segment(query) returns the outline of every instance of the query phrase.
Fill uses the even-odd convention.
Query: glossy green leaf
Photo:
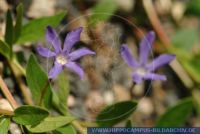
[[[19,4],[17,7],[17,11],[16,24],[14,28],[15,34],[14,42],[16,42],[16,40],[20,37],[22,25],[23,15],[23,4]]]
[[[48,79],[47,75],[40,66],[36,59],[34,55],[31,55],[29,59],[28,64],[26,70],[27,77],[26,78],[28,85],[32,94],[32,96],[34,100],[37,105],[43,105],[47,108],[49,108],[51,106],[52,100],[52,91],[51,86]]]
[[[8,133],[8,129],[10,124],[10,118],[8,118],[4,116],[0,117],[0,134],[7,134]]]
[[[17,41],[18,44],[20,44],[28,42],[35,42],[40,40],[44,38],[45,33],[46,29],[47,26],[50,25],[53,27],[57,26],[66,14],[66,13],[61,12],[63,13],[60,13],[53,16],[40,18],[39,19],[35,19],[31,21],[27,24],[22,27],[21,35],[19,39]]]
[[[97,116],[96,120],[97,124],[101,127],[110,127],[122,121],[123,120],[124,120],[130,116],[136,108],[137,104],[137,102],[131,101],[126,101],[122,102],[119,102],[110,106],[106,107],[105,109],[101,111],[99,115]]]
[[[76,132],[75,128],[71,125],[66,125],[68,126],[64,126],[55,130],[54,132],[53,130],[53,134],[76,134]]]
[[[27,129],[32,132],[35,133],[39,133],[51,131],[61,127],[68,124],[74,120],[75,118],[71,116],[61,116],[57,117],[48,117],[44,119],[41,123],[36,126],[27,126]]]
[[[172,43],[174,47],[187,52],[192,50],[192,48],[197,44],[195,44],[198,40],[199,33],[197,29],[189,28],[183,28],[185,29],[181,29],[176,32],[172,37]]]
[[[187,120],[189,116],[192,112],[194,106],[193,105],[193,100],[192,98],[189,98],[182,100],[177,104],[174,106],[170,108],[162,115],[160,117],[157,121],[156,124],[157,127],[183,127]]]
[[[5,42],[11,46],[13,43],[13,39],[14,35],[13,30],[13,22],[12,15],[10,10],[7,11],[6,20],[6,25],[5,38]]]
[[[118,6],[118,5],[115,0],[100,0],[92,9],[92,15],[90,19],[90,23],[94,25],[99,22],[108,20],[111,16],[113,16],[115,11],[117,10]]]
[[[0,42],[0,53],[4,56],[9,59],[10,57],[10,51],[11,51],[9,46],[5,41],[4,43],[1,39]]]
[[[44,109],[40,108],[41,107],[29,106],[22,106],[18,108],[14,111],[14,115],[12,119],[17,123],[23,125],[36,125],[38,124],[47,117],[48,117],[49,113],[49,112]]]

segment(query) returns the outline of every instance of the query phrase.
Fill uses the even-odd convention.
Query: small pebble
[[[137,108],[137,110],[147,116],[150,116],[153,112],[154,110],[153,105],[151,99],[147,98],[148,97],[143,97],[139,102]]]
[[[14,123],[11,123],[9,127],[9,130],[11,134],[22,134],[22,133],[18,125]]]

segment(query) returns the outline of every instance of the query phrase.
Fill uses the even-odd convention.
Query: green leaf
[[[200,4],[196,4],[199,3],[200,3],[200,0],[192,0],[188,1],[189,2],[185,5],[187,6],[186,9],[186,14],[189,15],[195,15],[200,16]]]
[[[14,28],[15,32],[15,36],[14,41],[15,43],[19,37],[20,37],[22,25],[23,15],[23,4],[22,3],[17,6],[17,11],[16,24]]]
[[[188,98],[183,100],[182,100],[176,105],[170,108],[161,116],[160,117],[157,121],[156,124],[157,127],[182,127],[186,122],[189,116],[192,112],[194,105],[193,107],[193,102],[192,98]]]
[[[53,27],[57,26],[66,14],[67,13],[61,12],[63,13],[60,13],[56,15],[48,17],[38,18],[40,19],[35,19],[31,21],[27,24],[22,27],[21,35],[17,41],[18,44],[20,44],[28,42],[35,42],[40,40],[44,38],[44,36],[46,29],[47,26],[50,25]]]
[[[22,106],[18,108],[14,111],[14,115],[12,119],[17,123],[23,125],[36,125],[38,124],[47,117],[48,117],[49,113],[49,112],[44,109],[40,108],[41,107],[29,106]]]
[[[8,133],[8,129],[10,124],[10,119],[4,116],[3,116],[1,117],[0,118],[0,134],[7,134]]]
[[[69,84],[66,74],[63,72],[59,74],[57,84],[58,82],[58,88],[59,88],[56,93],[56,94],[58,97],[59,101],[57,105],[56,106],[56,107],[63,115],[67,115],[68,110],[67,107],[67,101],[69,93]]]
[[[54,130],[68,124],[74,120],[75,118],[71,116],[60,116],[58,117],[48,117],[44,119],[41,123],[36,126],[32,127],[34,126],[27,126],[27,129],[32,132],[35,133],[40,133]]]
[[[190,28],[186,28],[178,30],[176,34],[172,36],[173,47],[170,48],[170,51],[173,53],[175,53],[178,59],[184,67],[189,74],[196,82],[200,82],[200,72],[198,66],[199,64],[200,66],[200,59],[199,61],[200,56],[195,56],[192,50],[194,50],[195,46],[196,45],[197,45],[199,33],[197,30],[198,29]]]
[[[46,108],[50,108],[50,107],[52,103],[52,91],[51,86],[49,82],[48,78],[46,74],[42,69],[39,64],[36,60],[35,56],[33,55],[31,55],[29,59],[28,64],[26,70],[27,77],[26,78],[28,85],[32,94],[33,99],[37,105],[41,105],[41,104],[45,106]]]
[[[120,102],[107,107],[103,110],[100,113],[97,117],[96,120],[97,124],[101,127],[110,127],[122,121],[123,120],[124,120],[130,116],[136,108],[137,104],[137,102],[131,101],[123,101],[125,102]]]
[[[6,25],[5,38],[5,42],[11,46],[12,46],[14,33],[13,32],[13,24],[12,15],[10,10],[7,11],[6,20]]]
[[[52,90],[52,100],[53,106],[59,110],[59,106],[60,102],[59,98],[55,90]],[[62,113],[62,112],[61,111],[61,113]],[[64,113],[65,113],[65,112],[64,111]]]
[[[196,82],[200,83],[200,68],[199,70],[200,62],[200,56],[196,56],[192,57],[192,58],[188,60],[184,60],[183,58],[182,63],[182,64],[189,74]]]
[[[197,29],[191,28],[183,28],[185,29],[181,29],[176,32],[172,37],[172,42],[174,47],[179,49],[183,51],[186,51],[188,54],[188,51],[191,51],[195,44],[198,40],[199,33]]]
[[[53,130],[53,134],[76,134],[76,131],[72,125],[68,125],[57,129],[54,131]]]
[[[105,21],[108,20],[112,15],[113,17],[114,12],[117,10],[118,6],[118,5],[115,0],[100,0],[92,9],[92,15],[90,19],[90,23],[94,25],[97,25],[95,24],[101,21]]]
[[[9,46],[5,41],[4,43],[1,39],[0,42],[0,53],[4,56],[9,59],[10,57],[10,51],[11,51]]]

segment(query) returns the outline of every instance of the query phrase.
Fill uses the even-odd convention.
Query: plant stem
[[[33,105],[33,100],[31,98],[31,94],[27,87],[24,83],[22,77],[23,76],[25,76],[25,72],[24,74],[25,71],[21,71],[21,70],[25,70],[18,64],[16,60],[10,60],[12,61],[8,61],[10,67],[12,71],[14,76],[15,76],[16,80],[16,81],[18,84],[20,89],[21,89],[25,102],[30,105]],[[16,67],[17,66],[19,67]],[[22,69],[19,69],[20,68]]]
[[[1,76],[0,77],[0,86],[3,93],[11,105],[13,109],[16,109],[18,107],[17,103],[10,92],[7,86]]]
[[[80,124],[78,121],[72,121],[72,125],[81,133],[79,134],[87,134],[87,130],[81,125]],[[61,111],[57,108],[58,112],[61,112],[59,113],[65,116],[68,115],[66,112]]]
[[[25,70],[19,63],[16,59],[13,59],[12,62],[18,69],[24,77],[25,75],[26,77],[26,71]]]
[[[80,133],[81,134],[87,134],[87,130],[83,127],[82,127],[78,121],[73,121],[72,124]]]
[[[199,119],[200,117],[200,97],[199,99],[200,94],[199,89],[195,89],[197,88],[193,89],[192,90],[192,95],[195,101],[198,106],[196,107],[195,107],[197,111]]]
[[[73,121],[72,124],[80,133],[81,134],[87,134],[87,130],[81,125],[80,124],[78,121]],[[61,111],[57,108],[58,112],[61,112],[59,113],[65,116],[68,115],[66,112]]]
[[[41,106],[42,105],[42,101],[47,90],[49,85],[50,85],[50,84],[49,80],[47,80],[42,90],[41,91],[41,95],[39,100],[39,104],[37,105]]]
[[[135,85],[135,83],[133,82],[129,89],[129,91],[132,99],[134,97],[133,93],[133,89]]]
[[[10,116],[14,115],[14,112],[12,111],[7,110],[3,109],[0,109],[0,115],[6,115]]]
[[[6,84],[0,75],[0,86],[3,93],[7,99],[14,111],[17,107],[18,107],[18,105],[14,98],[10,92]],[[0,114],[11,116],[15,114],[13,113],[15,112],[7,110],[3,109],[0,109]]]
[[[151,23],[153,26],[156,32],[157,32],[159,37],[162,41],[162,42],[166,43],[164,44],[166,48],[167,47],[172,43],[170,43],[170,39],[168,37],[165,33],[164,28],[163,30],[162,25],[156,13],[155,9],[153,5],[152,0],[143,0],[144,9],[145,9],[148,16],[151,22]]]

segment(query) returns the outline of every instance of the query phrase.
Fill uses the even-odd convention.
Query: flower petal
[[[121,46],[120,53],[121,51],[121,55],[124,60],[129,66],[133,67],[137,67],[138,65],[137,61],[135,60],[130,51],[128,47],[128,45],[124,44]]]
[[[68,53],[72,50],[71,49],[76,42],[80,40],[80,35],[83,29],[84,28],[80,27],[68,33],[66,37],[64,42],[64,46],[63,51],[67,53]]]
[[[61,42],[59,38],[59,37],[56,32],[51,26],[47,26],[46,33],[46,38],[47,42],[48,42],[53,45],[54,48],[56,53],[62,52],[61,51]]]
[[[82,68],[74,62],[69,62],[66,64],[64,65],[72,71],[79,75],[80,79],[83,79],[84,75],[84,72]]]
[[[150,71],[153,71],[162,66],[167,64],[172,61],[175,57],[175,55],[169,54],[164,54],[158,57],[154,60],[152,61],[153,62],[147,65],[147,69]]]
[[[148,59],[149,53],[152,47],[150,46],[152,45],[154,40],[155,40],[155,33],[152,31],[151,31],[147,33],[140,43],[139,51],[140,55],[140,64],[145,65],[147,63]]]
[[[166,81],[167,79],[165,75],[161,75],[152,73],[149,73],[145,75],[144,78],[146,80],[159,80]]]
[[[62,65],[56,62],[55,61],[53,68],[50,69],[52,70],[50,70],[48,75],[49,79],[53,79],[54,78],[61,72],[63,68]]]
[[[133,73],[132,77],[133,81],[137,84],[139,84],[143,81],[143,77],[137,73]]]
[[[69,55],[69,59],[72,61],[73,61],[80,58],[81,57],[87,55],[93,55],[96,53],[86,48],[82,48],[80,49],[79,49],[70,53]]]
[[[41,56],[49,58],[50,57],[52,57],[56,55],[56,54],[48,49],[43,47],[39,45],[37,48],[37,51]]]

